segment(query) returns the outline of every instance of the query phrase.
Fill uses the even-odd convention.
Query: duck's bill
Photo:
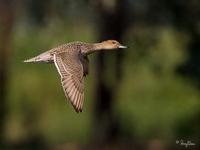
[[[120,46],[118,47],[123,49],[128,47],[126,46],[120,45]]]

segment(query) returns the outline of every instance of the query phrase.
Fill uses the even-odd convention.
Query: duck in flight
[[[82,112],[83,105],[84,99],[84,78],[88,73],[89,66],[89,62],[88,55],[94,52],[105,50],[119,49],[128,48],[125,46],[121,45],[118,41],[114,40],[109,40],[98,43],[94,43],[76,42],[72,42],[58,46],[58,47],[51,49],[37,56],[30,59],[23,61],[28,63],[30,62],[35,63],[39,62],[50,63],[54,63],[57,69],[57,70],[61,77],[61,81],[62,85],[65,95],[70,101],[76,112]]]

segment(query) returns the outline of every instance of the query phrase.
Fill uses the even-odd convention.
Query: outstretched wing
[[[67,96],[76,111],[77,112],[81,112],[82,110],[84,98],[84,88],[83,71],[83,67],[79,58],[77,54],[76,53],[62,52],[64,53],[54,54],[54,62],[57,69],[61,77],[61,81],[64,91],[66,98]]]

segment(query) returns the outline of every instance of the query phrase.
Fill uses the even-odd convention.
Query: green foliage
[[[176,138],[175,128],[182,118],[189,118],[198,112],[199,96],[198,92],[188,80],[181,77],[175,72],[177,66],[186,60],[186,53],[184,47],[186,47],[187,39],[183,33],[179,33],[169,28],[163,28],[154,33],[154,36],[158,36],[155,41],[146,47],[141,47],[147,50],[141,55],[136,53],[142,51],[140,48],[140,42],[136,43],[128,52],[135,51],[131,56],[126,53],[128,59],[124,59],[124,77],[119,89],[119,93],[117,94],[118,100],[117,110],[123,127],[124,132],[131,131],[133,135],[135,134],[142,138],[166,138],[164,139]],[[148,43],[148,38],[152,38],[148,32],[152,32],[151,28],[145,35],[139,28],[136,34],[136,39],[141,36],[148,37],[142,39],[144,43]],[[133,60],[135,56],[137,61]],[[130,33],[131,36],[134,33]]]
[[[93,101],[94,93],[93,88],[95,80],[94,67],[94,56],[91,57],[91,73],[86,80],[86,95],[83,113],[77,115],[70,104],[66,99],[62,90],[58,73],[53,65],[41,64],[28,64],[22,63],[23,60],[36,55],[60,44],[76,40],[94,42],[96,38],[91,24],[80,21],[81,25],[73,22],[61,24],[59,21],[54,21],[44,28],[15,26],[11,60],[11,68],[9,74],[8,97],[7,105],[8,103],[9,112],[6,123],[6,134],[8,141],[18,141],[27,139],[36,134],[40,134],[47,142],[54,143],[61,143],[67,141],[73,141],[86,142],[89,138],[90,131],[91,133]],[[175,137],[175,126],[180,123],[180,119],[185,118],[189,118],[197,112],[199,103],[199,97],[198,92],[187,79],[181,77],[175,73],[176,67],[187,59],[185,50],[188,40],[185,34],[166,27],[154,29],[134,26],[135,30],[129,29],[123,43],[131,48],[124,50],[123,73],[123,78],[119,86],[119,91],[116,96],[115,112],[122,126],[123,133],[128,133],[144,139],[150,137],[155,136],[169,139]],[[110,52],[110,61],[107,63],[114,64],[115,62]],[[113,79],[109,76],[110,84],[115,84]]]

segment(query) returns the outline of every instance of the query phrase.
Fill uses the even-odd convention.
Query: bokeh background
[[[87,149],[146,149],[153,150],[176,149],[187,149],[179,143],[190,141],[195,144],[188,147],[190,149],[199,149],[200,140],[200,97],[199,93],[200,83],[200,0],[80,0],[0,0],[0,149],[51,149],[55,150],[66,149],[72,150]],[[97,53],[90,56],[90,75],[85,78],[85,100],[83,112],[78,115],[73,109],[70,103],[66,100],[61,86],[60,79],[54,65],[46,64],[26,64],[22,61],[59,45],[72,41],[99,42],[107,39],[114,39],[129,47],[128,49]]]

